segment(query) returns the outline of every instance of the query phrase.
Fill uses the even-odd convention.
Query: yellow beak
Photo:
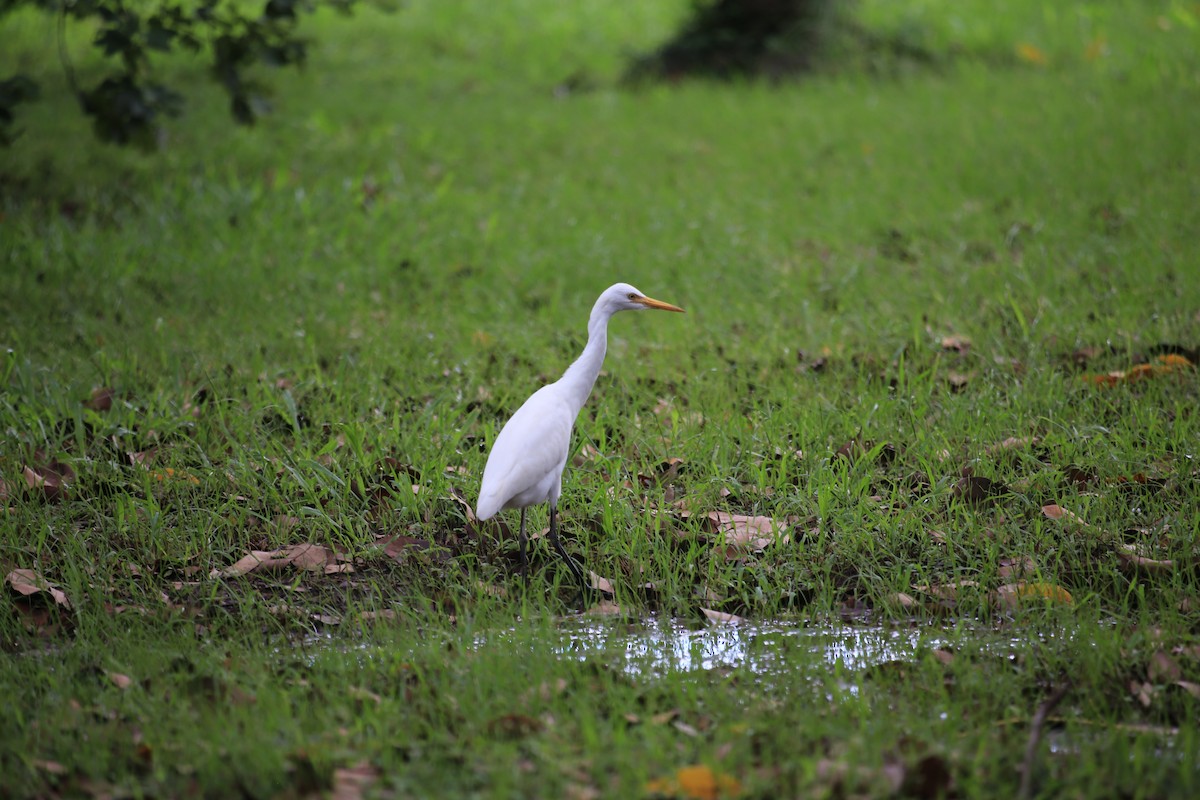
[[[644,297],[635,298],[634,301],[647,307],[648,308],[683,313],[685,313],[683,308],[651,298],[642,296]]]

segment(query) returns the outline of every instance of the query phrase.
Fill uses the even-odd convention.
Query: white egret
[[[622,311],[656,309],[683,313],[683,309],[648,297],[629,284],[617,283],[604,291],[593,306],[588,323],[588,341],[581,355],[556,382],[544,386],[530,396],[502,428],[493,445],[484,470],[476,512],[478,519],[487,520],[503,509],[521,509],[519,540],[520,568],[522,578],[526,577],[526,515],[528,507],[545,502],[549,505],[549,535],[551,543],[586,592],[588,587],[581,569],[562,547],[557,534],[557,505],[561,492],[563,471],[569,454],[572,429],[577,416],[589,396],[604,360],[607,344],[607,325],[613,314]]]

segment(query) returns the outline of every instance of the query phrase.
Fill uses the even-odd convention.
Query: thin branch
[[[1062,700],[1072,687],[1072,682],[1067,680],[1039,705],[1031,722],[1031,727],[1021,769],[1022,775],[1019,790],[1017,796],[1019,800],[1028,800],[1031,796],[1034,765],[1041,736],[1042,730],[1049,716]]]

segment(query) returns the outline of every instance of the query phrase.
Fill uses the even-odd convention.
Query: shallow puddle
[[[794,671],[802,664],[813,669],[859,671],[887,661],[915,659],[919,651],[939,647],[936,631],[928,629],[837,624],[812,626],[799,623],[755,623],[721,624],[699,627],[674,620],[658,620],[637,624],[585,620],[565,622],[560,629],[562,639],[558,649],[563,656],[581,658],[624,656],[624,670],[633,675],[649,675],[669,672],[737,668],[759,675]]]

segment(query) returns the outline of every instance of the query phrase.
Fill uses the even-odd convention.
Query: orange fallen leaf
[[[160,482],[175,480],[186,482],[197,486],[201,483],[200,479],[193,475],[182,471],[176,471],[174,468],[168,467],[161,470],[155,470],[150,473],[153,478]]]
[[[740,782],[732,776],[722,773],[716,772],[706,765],[695,765],[679,768],[672,777],[650,780],[645,787],[647,793],[694,800],[717,800],[723,797],[733,797],[741,793],[742,789]]]
[[[1112,386],[1124,382],[1135,382],[1147,379],[1194,369],[1195,365],[1186,357],[1176,354],[1167,354],[1156,357],[1152,362],[1135,365],[1126,371],[1113,371],[1105,374],[1084,376],[1084,379],[1099,386]]]
[[[1073,603],[1073,599],[1069,592],[1061,587],[1054,584],[1043,582],[1019,582],[1002,585],[993,593],[993,599],[998,606],[1009,609],[1015,609],[1023,605],[1027,605],[1032,600],[1040,600],[1048,602],[1069,605]]]
[[[1019,43],[1016,48],[1017,57],[1021,60],[1027,63],[1039,66],[1044,66],[1048,64],[1048,59],[1045,53],[1037,47],[1028,43]]]

